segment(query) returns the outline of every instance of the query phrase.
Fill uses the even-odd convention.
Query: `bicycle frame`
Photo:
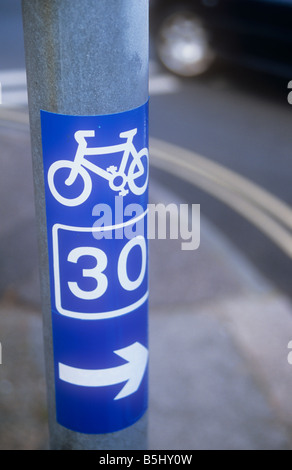
[[[85,159],[86,156],[97,155],[105,155],[123,152],[122,160],[118,170],[117,171],[117,175],[125,176],[125,170],[130,154],[132,154],[134,160],[137,160],[137,165],[141,167],[141,162],[138,161],[137,157],[138,153],[133,144],[134,137],[137,133],[137,129],[133,129],[120,134],[120,138],[127,138],[126,142],[112,146],[100,147],[88,147],[86,138],[95,136],[95,131],[77,131],[74,136],[78,146],[75,158],[74,159],[74,166],[71,171],[69,176],[65,183],[69,186],[74,183],[79,173],[79,168],[82,166],[109,181],[113,180],[113,174],[114,166],[111,172],[110,169],[105,170]]]

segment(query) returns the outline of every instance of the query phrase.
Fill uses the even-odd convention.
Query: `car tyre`
[[[174,74],[184,77],[192,77],[200,75],[209,70],[215,59],[215,54],[210,45],[210,38],[208,32],[199,19],[192,11],[184,10],[179,10],[169,14],[162,19],[157,29],[156,38],[156,46],[158,58],[164,66]]]

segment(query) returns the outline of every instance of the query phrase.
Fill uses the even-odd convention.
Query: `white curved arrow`
[[[148,351],[144,346],[137,342],[125,348],[113,352],[126,360],[126,364],[114,368],[94,370],[76,368],[59,363],[59,376],[61,380],[71,384],[86,387],[101,387],[113,385],[116,385],[123,382],[127,382],[118,395],[113,400],[117,400],[124,398],[136,392],[140,386],[142,380],[144,376],[148,360]]]

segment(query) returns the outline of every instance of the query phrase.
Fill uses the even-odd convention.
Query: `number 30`
[[[132,291],[136,289],[141,285],[146,273],[147,261],[147,250],[145,238],[141,236],[132,239],[125,245],[120,254],[117,269],[119,282],[123,288],[128,291]],[[84,300],[95,300],[104,295],[108,287],[108,279],[104,272],[108,263],[108,259],[105,252],[98,248],[94,247],[78,247],[70,252],[68,256],[68,261],[76,264],[82,256],[92,256],[96,261],[96,267],[89,269],[83,269],[82,274],[84,278],[92,278],[96,280],[97,285],[95,289],[90,291],[86,291],[80,288],[77,282],[68,282],[69,290],[77,297]],[[131,251],[135,246],[139,246],[141,250],[142,260],[140,273],[136,280],[130,280],[127,271],[127,263],[128,257]]]

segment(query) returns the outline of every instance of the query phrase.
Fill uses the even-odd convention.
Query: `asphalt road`
[[[21,0],[2,0],[0,7],[0,25],[1,23],[0,32],[0,70],[10,69],[23,68],[25,64],[22,26],[21,9]]]
[[[246,182],[252,182],[290,207],[292,203],[291,181],[292,110],[287,100],[287,80],[275,79],[268,76],[238,68],[218,66],[207,75],[198,79],[181,80],[171,76],[160,69],[155,60],[155,55],[152,51],[150,88],[151,94],[150,117],[150,136],[195,152],[207,160],[220,165],[244,177]],[[235,208],[225,203],[215,194],[178,176],[168,173],[169,167],[166,163],[161,170],[152,166],[151,172],[152,178],[170,186],[181,197],[189,203],[201,204],[201,214],[216,224],[253,263],[259,270],[279,288],[291,295],[292,268],[291,258],[273,238],[272,227],[269,235],[261,229],[261,223],[255,224],[248,220],[248,214],[243,215]],[[0,7],[0,80],[6,80],[3,90],[3,103],[5,107],[5,97],[20,96],[19,100],[13,103],[13,110],[25,110],[25,84],[21,74],[25,67],[20,4],[20,0],[2,0]],[[11,70],[19,74],[14,90],[9,84]],[[178,163],[181,157],[180,151],[175,150],[175,157]],[[270,203],[266,200],[266,209]],[[233,198],[231,190],[229,198]]]
[[[287,101],[287,81],[244,70],[234,69],[225,66],[214,70],[208,76],[193,80],[182,81],[180,91],[170,95],[152,96],[151,105],[150,130],[152,136],[195,152],[245,178],[247,182],[251,182],[289,206],[292,202],[291,181],[292,162],[291,158],[292,136],[291,138],[292,110]],[[260,224],[256,227],[236,210],[223,203],[215,196],[164,172],[155,170],[151,175],[173,188],[190,203],[200,203],[202,213],[217,225],[255,265],[258,269],[281,289],[291,296],[292,275],[291,258],[261,230]],[[266,209],[270,208],[267,200]],[[287,242],[292,246],[292,239]]]

